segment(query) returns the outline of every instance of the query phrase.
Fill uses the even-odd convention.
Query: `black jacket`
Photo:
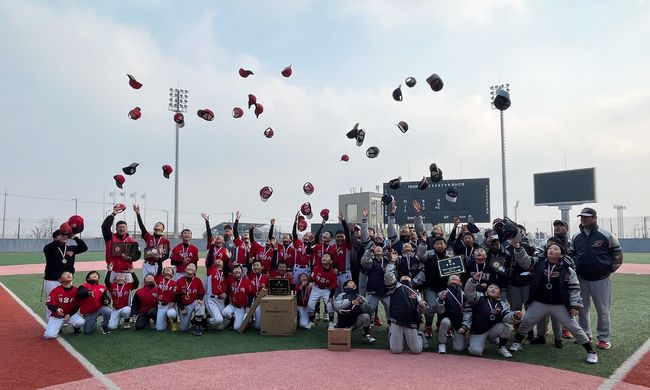
[[[67,271],[73,274],[75,273],[74,263],[75,263],[75,255],[86,252],[88,248],[86,244],[81,238],[75,237],[71,238],[76,242],[76,245],[67,246],[59,244],[56,240],[46,245],[43,249],[46,262],[44,280],[57,281],[62,273]]]
[[[575,263],[578,276],[589,281],[593,281],[605,279],[619,268],[623,261],[623,254],[618,241],[611,233],[594,225],[594,229],[587,231],[580,225],[580,232],[573,236],[573,241],[574,255],[573,259]]]

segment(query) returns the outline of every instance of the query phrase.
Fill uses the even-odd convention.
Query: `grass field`
[[[97,334],[90,336],[74,335],[66,333],[64,337],[102,372],[107,373],[185,359],[250,352],[313,348],[326,348],[326,323],[320,323],[317,329],[308,330],[298,329],[293,337],[282,337],[262,336],[251,328],[242,334],[231,331],[207,332],[200,338],[187,333],[157,333],[151,329],[137,332],[133,330],[118,330],[108,335]],[[584,362],[585,353],[583,348],[565,340],[565,347],[559,350],[550,345],[526,345],[524,350],[515,354],[514,361],[543,365],[600,376],[607,377],[647,339],[647,330],[650,326],[650,311],[645,304],[650,276],[624,275],[613,275],[612,349],[608,351],[599,351],[600,363],[594,366]],[[39,300],[42,283],[41,275],[0,276],[0,280],[38,314],[43,316],[44,306]],[[377,343],[371,347],[361,343],[360,332],[355,332],[353,339],[353,348],[365,348],[388,349],[386,325],[373,330]],[[484,356],[490,358],[501,359],[496,353],[494,345],[489,345]],[[79,273],[75,279],[75,285],[79,284],[86,273]],[[433,338],[427,352],[432,352],[437,349]]]

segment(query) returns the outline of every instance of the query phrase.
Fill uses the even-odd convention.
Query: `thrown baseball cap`
[[[438,167],[436,163],[432,163],[429,168],[430,169],[430,173],[431,181],[435,183],[441,181],[443,177],[442,176],[442,172],[440,168]]]
[[[362,146],[365,139],[365,131],[362,129],[358,129],[356,136],[356,145],[358,146]]]
[[[173,171],[173,168],[169,165],[164,165],[162,166],[163,176],[168,179]]]
[[[306,222],[305,217],[301,216],[299,216],[297,223],[297,230],[301,232],[305,231],[307,229],[308,225],[307,220]]]
[[[268,186],[263,186],[265,187],[261,188],[259,193],[260,195],[260,197],[263,202],[267,202],[270,197],[271,197],[273,193],[273,189],[272,188]]]
[[[79,215],[74,215],[69,218],[68,223],[72,229],[73,234],[77,234],[82,232],[84,229],[84,218]]]
[[[343,154],[340,159],[340,161],[347,162],[349,161],[349,156],[347,154]]]
[[[388,184],[389,188],[394,189],[399,189],[401,186],[401,176],[398,176],[400,177],[390,180]]]
[[[459,194],[457,189],[455,187],[451,187],[447,189],[446,196],[446,200],[450,202],[455,203],[457,200]]]
[[[567,227],[568,227],[568,224],[564,221],[560,220],[556,220],[554,221],[553,222],[553,226],[561,225]]]
[[[285,67],[281,72],[282,76],[283,76],[286,78],[290,77],[292,74],[292,68],[290,64],[289,66]]]
[[[205,108],[206,109],[201,109],[197,111],[197,115],[201,118],[207,121],[212,121],[214,118],[214,114],[212,110]]]
[[[140,107],[135,107],[129,111],[128,116],[129,119],[136,120],[140,118],[141,116],[141,111]]]
[[[263,113],[264,109],[261,103],[255,103],[255,108],[254,113],[256,117],[258,117]]]
[[[174,114],[173,119],[176,124],[180,125],[184,125],[184,116],[182,113],[178,112]]]
[[[68,222],[65,222],[61,224],[59,229],[60,233],[67,236],[71,236],[73,234],[73,230],[71,226],[70,226]]]
[[[423,190],[425,190],[429,187],[429,183],[425,175],[422,180],[418,183],[418,189]]]
[[[124,176],[118,174],[113,176],[114,179],[117,187],[121,189],[123,188],[123,184],[125,183],[125,179]]]
[[[126,175],[132,175],[136,173],[136,169],[139,165],[139,163],[135,163],[135,162],[121,169]]]
[[[239,70],[239,74],[242,78],[246,78],[251,75],[255,75],[254,74],[251,70],[247,70],[247,69],[240,68]]]
[[[405,83],[407,86],[407,87],[411,88],[415,86],[417,82],[415,78],[413,77],[408,77],[407,79],[406,77]]]
[[[438,75],[434,73],[426,79],[426,81],[429,85],[433,91],[437,92],[441,90],[443,88],[444,84],[439,75]]]
[[[320,215],[324,221],[327,221],[329,218],[329,209],[325,208],[321,210]]]
[[[306,195],[311,195],[314,191],[314,187],[312,183],[310,182],[306,182],[303,186],[303,190]]]
[[[264,131],[264,136],[268,138],[272,138],[274,134],[273,128],[269,127]]]
[[[405,133],[407,132],[409,128],[408,124],[404,121],[400,121],[397,125],[398,129],[403,133]]]
[[[257,99],[255,95],[251,94],[248,94],[248,107],[249,109],[257,103]]]
[[[379,148],[375,146],[372,146],[367,149],[366,154],[367,157],[372,159],[377,157],[378,156],[380,152]]]
[[[138,82],[132,75],[128,74],[127,75],[129,79],[129,85],[134,89],[139,89],[142,87],[142,83]]]
[[[238,107],[234,107],[232,111],[232,114],[233,118],[239,118],[243,116],[244,114],[244,112],[242,108]]]
[[[350,139],[354,139],[357,137],[359,129],[358,130],[359,123],[356,123],[353,128],[348,132],[346,134],[347,138]]]
[[[597,217],[597,213],[595,209],[591,208],[583,208],[580,213],[580,214],[576,215],[579,217],[581,216],[590,217]]]
[[[384,195],[383,195],[381,199],[381,203],[386,206],[390,204],[394,201],[394,197],[392,195],[386,194]]]
[[[306,202],[302,204],[300,210],[303,215],[309,219],[311,219],[313,215],[311,204],[308,202]]]
[[[392,96],[395,101],[402,101],[403,99],[402,93],[401,90],[401,84],[392,92]]]

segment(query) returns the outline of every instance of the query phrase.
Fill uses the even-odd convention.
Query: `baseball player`
[[[268,283],[268,277],[262,273],[262,262],[255,258],[252,262],[251,267],[252,271],[248,274],[248,278],[251,286],[250,293],[250,301],[254,301],[261,291],[267,287]],[[254,316],[254,329],[261,329],[261,305],[258,305],[255,311]]]
[[[384,281],[384,275],[389,264],[396,261],[398,257],[397,253],[394,251],[390,254],[391,258],[384,256],[384,248],[376,244],[372,249],[367,249],[361,259],[361,271],[367,278],[366,287],[368,303],[372,308],[374,312],[377,308],[381,300],[385,313],[389,313],[390,299]]]
[[[298,283],[295,288],[295,290],[297,301],[297,309],[299,321],[298,322],[298,326],[302,328],[309,329],[313,327],[314,323],[310,321],[309,313],[308,308],[309,298],[311,291],[311,286],[308,274],[304,272],[299,276]]]
[[[350,234],[350,229],[348,224],[345,220],[342,212],[339,212],[338,219],[343,227],[343,231],[336,232],[335,237],[334,256],[333,258],[335,267],[337,271],[337,279],[338,285],[336,293],[337,294],[343,293],[343,286],[347,281],[352,279],[351,269],[352,253],[352,248]]]
[[[389,344],[391,353],[399,354],[403,352],[404,344],[405,339],[408,348],[411,353],[418,354],[422,352],[423,348],[427,348],[427,342],[424,333],[418,330],[422,314],[428,311],[427,303],[417,290],[414,289],[408,276],[403,276],[398,283],[395,271],[395,265],[396,255],[391,258],[391,263],[387,265],[384,275],[384,281],[387,293],[390,298],[390,303],[387,309],[387,317],[390,325],[389,330]]]
[[[230,268],[234,268],[235,265],[241,265],[243,269],[244,274],[248,273],[249,267],[249,260],[251,257],[251,249],[250,232],[243,233],[241,239],[238,232],[239,220],[241,215],[239,211],[237,211],[235,221],[233,225],[234,242],[235,246],[235,251],[233,255],[232,264],[230,264]]]
[[[60,284],[52,289],[47,298],[47,308],[52,313],[47,322],[47,326],[44,335],[45,339],[57,338],[65,322],[72,324],[75,333],[79,333],[81,328],[84,324],[84,318],[79,316],[75,317],[74,314],[78,311],[79,307],[76,297],[77,293],[77,288],[72,285],[73,275],[70,271],[64,271],[61,275],[59,279]]]
[[[177,280],[175,290],[176,302],[180,311],[180,330],[185,331],[189,329],[191,320],[193,323],[193,334],[197,336],[202,336],[202,328],[201,323],[205,314],[205,308],[204,301],[205,291],[204,286],[200,278],[196,277],[196,264],[192,263],[188,263],[185,268],[185,273],[183,278]]]
[[[270,273],[269,278],[284,278],[289,280],[290,288],[294,287],[293,279],[294,281],[294,276],[288,271],[286,263],[282,262],[278,262],[276,268]],[[309,276],[309,270],[308,268],[302,273],[307,274],[307,279]]]
[[[110,272],[110,279],[112,283],[115,279],[115,275],[123,273],[127,282],[132,282],[131,278],[131,274],[128,270],[133,268],[133,262],[139,259],[141,255],[139,248],[131,258],[123,253],[113,255],[113,245],[120,243],[131,243],[137,246],[137,241],[129,235],[127,223],[123,220],[116,223],[116,233],[112,233],[111,229],[115,216],[125,210],[125,206],[119,203],[113,207],[112,213],[108,215],[101,225],[102,233],[106,245],[105,259],[107,264],[107,268]]]
[[[276,242],[273,233],[275,223],[275,219],[271,219],[270,223],[270,227],[267,239],[264,246],[255,241],[253,229],[250,229],[249,234],[251,241],[252,248],[251,251],[252,256],[261,261],[262,265],[262,273],[268,275],[272,270],[277,260]],[[252,224],[251,228],[255,228]]]
[[[43,247],[43,251],[46,263],[44,277],[44,292],[48,298],[53,289],[59,285],[59,277],[65,271],[70,272],[73,276],[75,272],[74,264],[76,255],[86,252],[88,248],[84,241],[80,238],[72,236],[72,229],[67,223],[63,223],[60,228],[53,232],[53,241]],[[76,243],[76,245],[67,246],[70,236]],[[46,321],[49,320],[50,312],[46,307],[45,313],[46,315]]]
[[[333,327],[334,311],[332,304],[334,292],[338,284],[337,280],[337,276],[332,266],[332,258],[330,253],[325,252],[321,258],[321,265],[315,268],[309,277],[312,281],[312,287],[309,298],[308,305],[308,311],[310,322],[310,328],[314,326],[316,303],[323,299],[326,303],[326,308],[330,323],[330,327]]]
[[[171,322],[171,331],[179,331],[178,319],[175,300],[175,288],[176,282],[174,279],[174,267],[165,267],[161,274],[155,276],[155,281],[157,286],[158,303],[156,321],[156,331],[164,331],[167,327],[167,321]]]
[[[133,208],[137,216],[137,221],[141,231],[141,237],[145,240],[144,261],[142,269],[142,276],[143,280],[147,274],[158,275],[162,267],[163,261],[169,258],[170,252],[170,242],[163,234],[166,226],[161,222],[156,222],[153,229],[153,234],[148,232],[141,217],[139,206],[134,204]]]
[[[95,331],[97,324],[97,317],[101,316],[103,320],[101,328],[103,334],[110,334],[108,324],[110,320],[111,310],[109,306],[111,302],[110,295],[105,285],[99,284],[100,277],[98,271],[90,271],[86,277],[86,282],[81,285],[77,291],[77,300],[79,304],[79,311],[71,317],[70,322],[74,324],[84,323],[84,334],[91,334]]]
[[[238,330],[243,322],[245,316],[250,305],[249,300],[249,296],[251,288],[248,278],[244,277],[242,267],[237,264],[233,269],[231,275],[229,275],[229,292],[230,304],[226,306],[222,313],[225,319],[234,319],[233,329]]]
[[[191,263],[195,265],[195,272],[196,272],[199,256],[198,248],[190,242],[192,238],[192,231],[188,229],[183,229],[181,232],[181,238],[182,242],[178,244],[173,248],[171,256],[171,264],[176,266],[175,280],[177,281],[183,278],[185,274],[186,267]]]
[[[363,338],[364,342],[371,344],[375,342],[375,338],[370,335],[370,314],[373,314],[373,311],[364,298],[356,292],[356,284],[350,278],[345,284],[342,293],[338,294],[334,303],[334,308],[338,314],[337,328],[350,328],[354,330],[359,328],[363,328]]]
[[[457,275],[451,275],[448,280],[447,285],[447,289],[440,292],[436,301],[436,311],[441,320],[438,332],[438,354],[446,354],[446,344],[449,333],[453,333],[453,349],[456,353],[465,350],[466,339],[464,330],[462,334],[458,332],[462,325],[464,315],[471,310],[463,291],[461,278]]]
[[[218,330],[223,330],[225,326],[223,315],[228,289],[228,283],[224,268],[224,261],[218,257],[214,262],[214,267],[210,273],[205,277],[206,295],[206,308],[208,316],[208,324],[209,326]]]
[[[123,274],[118,274],[115,278],[115,283],[110,283],[110,275],[107,273],[104,281],[107,289],[111,297],[113,306],[108,326],[109,330],[114,330],[118,328],[121,319],[124,319],[123,329],[130,329],[130,324],[128,320],[131,316],[131,307],[129,304],[130,293],[138,288],[139,281],[132,269],[131,274],[133,282],[126,282],[126,279]]]
[[[149,274],[144,277],[144,286],[136,291],[133,297],[131,308],[134,317],[135,327],[136,330],[142,330],[152,321],[157,321],[157,307],[159,300],[158,290],[156,284],[154,275]]]
[[[464,291],[468,303],[472,308],[472,313],[466,313],[461,328],[457,331],[462,334],[470,333],[468,350],[471,355],[482,356],[485,346],[486,340],[498,338],[498,353],[507,359],[512,357],[506,346],[511,330],[507,324],[519,323],[524,315],[521,311],[514,312],[510,310],[506,301],[501,299],[501,290],[497,284],[490,284],[487,288],[484,295],[479,296],[476,290],[482,275],[479,271],[466,283]]]

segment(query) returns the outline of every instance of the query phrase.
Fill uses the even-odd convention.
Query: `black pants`
[[[137,319],[136,317],[135,328],[137,330],[142,330],[149,324],[150,320],[152,320],[156,321],[157,313],[157,307],[156,307],[149,309],[147,313],[145,314],[138,314]]]

